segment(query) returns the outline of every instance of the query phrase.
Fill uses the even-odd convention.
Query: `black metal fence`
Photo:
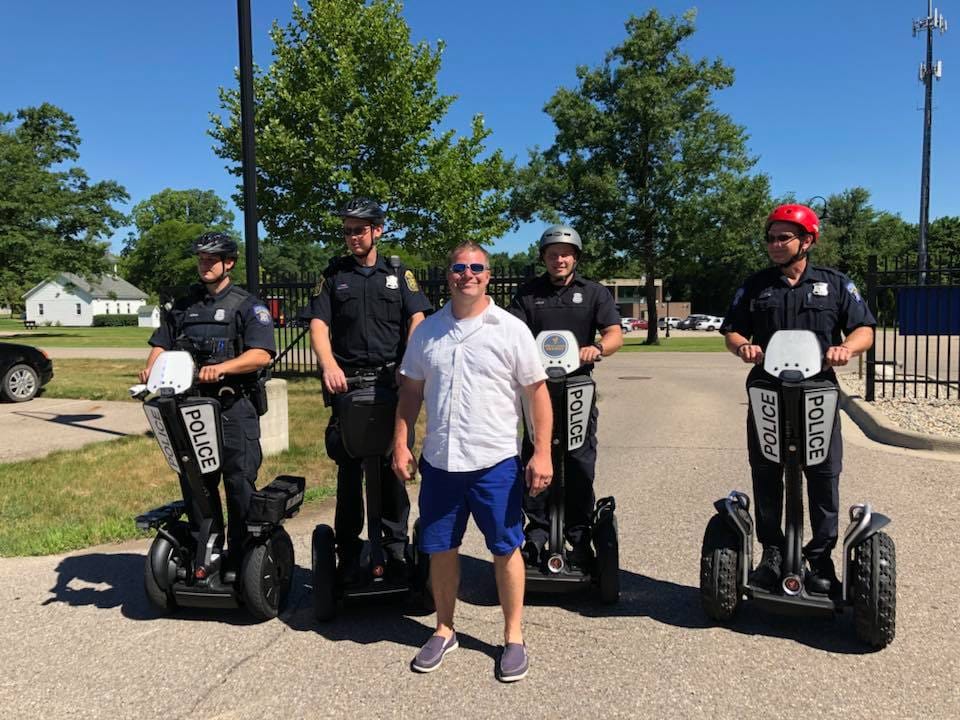
[[[316,375],[318,371],[317,363],[309,341],[308,323],[302,319],[301,310],[308,307],[320,279],[320,274],[305,273],[296,275],[278,275],[264,274],[260,284],[260,294],[274,318],[277,335],[278,354],[273,367],[273,374],[280,377],[291,377]],[[524,267],[493,267],[488,292],[499,306],[505,307],[521,284],[534,275],[536,266],[531,265]],[[416,281],[435,309],[442,307],[450,297],[444,267],[413,271]]]
[[[921,271],[916,257],[901,258],[879,264],[876,255],[867,259],[866,298],[878,321],[876,342],[867,355],[865,399],[872,402],[876,397],[960,398],[960,265],[960,261],[931,260],[928,270]]]

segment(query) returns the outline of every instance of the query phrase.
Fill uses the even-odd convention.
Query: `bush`
[[[93,327],[100,327],[138,326],[138,314],[121,314],[117,315],[99,314],[93,316]]]

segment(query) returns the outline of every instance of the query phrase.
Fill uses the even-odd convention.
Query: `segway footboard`
[[[183,500],[179,500],[151,510],[136,517],[135,522],[138,530],[144,531],[152,529],[157,529],[170,523],[176,521],[186,513],[186,504]]]

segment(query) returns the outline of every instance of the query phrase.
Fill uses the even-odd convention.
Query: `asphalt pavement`
[[[606,359],[596,372],[600,390],[600,450],[597,495],[616,495],[620,533],[622,598],[618,606],[604,607],[593,597],[529,597],[524,620],[532,667],[526,680],[508,686],[496,682],[493,670],[503,632],[490,559],[472,522],[463,547],[463,575],[456,620],[461,647],[432,675],[411,673],[408,662],[431,633],[433,620],[387,604],[349,607],[331,623],[317,624],[311,610],[309,534],[316,523],[332,521],[332,503],[310,507],[289,523],[298,563],[291,606],[277,620],[253,625],[242,611],[186,611],[160,618],[147,604],[141,587],[146,540],[106,546],[60,556],[0,559],[0,707],[5,717],[141,718],[382,717],[650,717],[681,718],[956,717],[960,708],[960,632],[948,578],[956,576],[960,540],[951,519],[960,512],[959,456],[893,448],[870,441],[844,416],[845,470],[841,482],[841,507],[865,500],[894,519],[889,531],[897,543],[898,590],[897,637],[887,649],[874,652],[857,642],[850,613],[832,620],[778,617],[745,605],[730,626],[716,626],[701,612],[698,590],[699,546],[714,501],[735,487],[750,492],[744,437],[746,367],[725,354],[626,353]]]

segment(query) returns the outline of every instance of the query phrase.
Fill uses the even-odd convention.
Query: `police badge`
[[[389,289],[398,289],[399,285],[398,277],[395,275],[390,274],[386,276],[386,287]]]
[[[581,304],[583,301],[583,296],[581,292],[575,292],[572,296],[572,302],[576,304]]]
[[[219,308],[215,311],[214,318],[215,321],[222,321],[225,317],[225,311],[223,308]]]

